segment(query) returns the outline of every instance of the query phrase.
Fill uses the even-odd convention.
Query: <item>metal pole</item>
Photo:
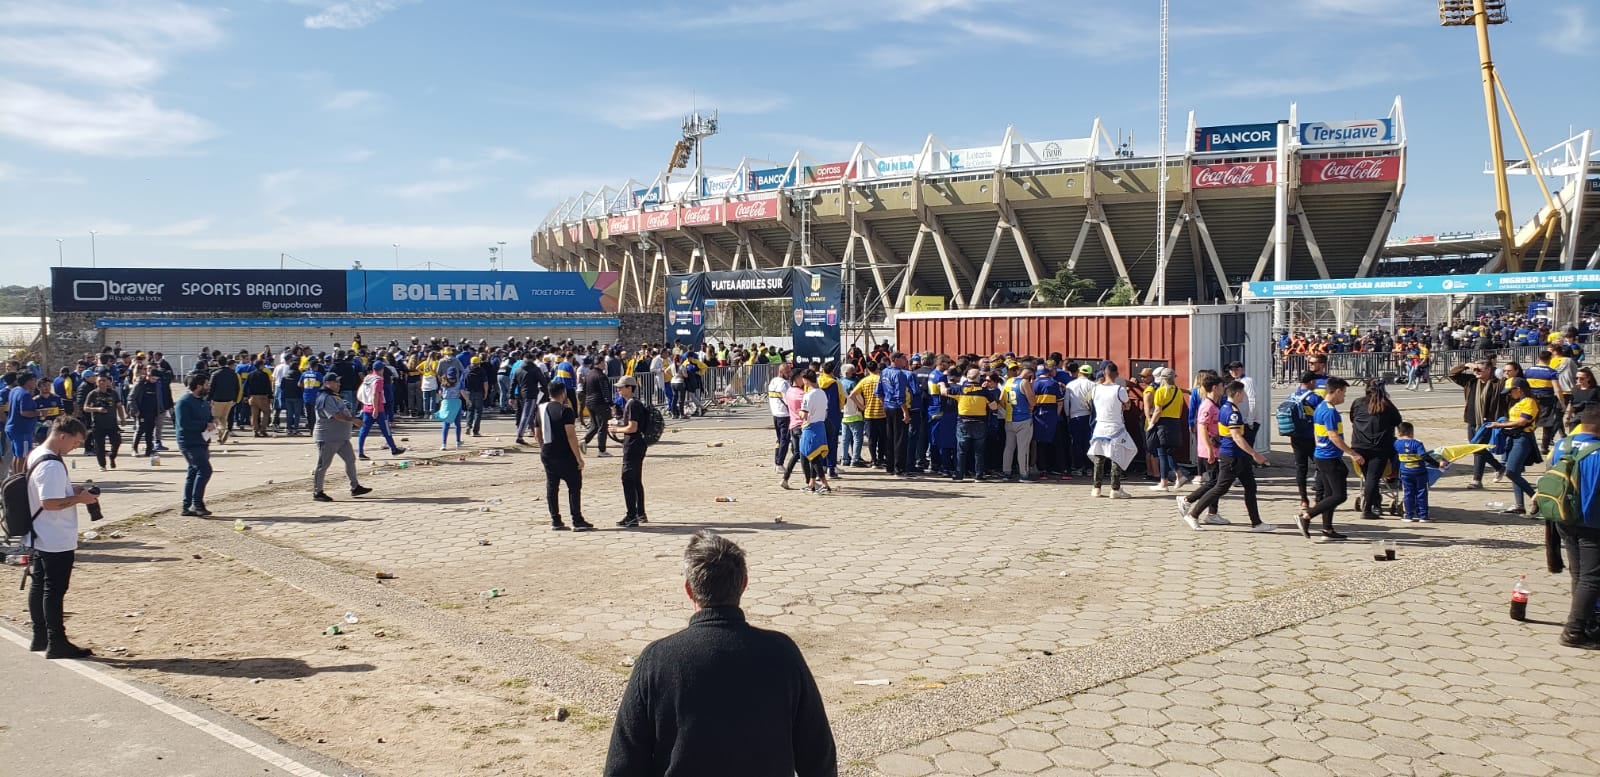
[[[89,233],[91,237],[91,267],[97,267],[97,256],[95,238],[96,232],[91,230]]]
[[[58,246],[58,266],[64,266],[63,239],[56,239]]]
[[[400,262],[398,254],[398,243],[393,243],[392,246],[394,250],[395,266],[397,270],[400,269]]]
[[[1157,291],[1157,305],[1167,305],[1167,271],[1169,259],[1167,249],[1166,233],[1168,160],[1167,151],[1168,109],[1168,46],[1169,0],[1161,0],[1160,6],[1159,55],[1159,77],[1158,188],[1157,217],[1156,233],[1158,254],[1156,285]]]
[[[1289,248],[1287,214],[1287,204],[1289,183],[1287,158],[1289,123],[1281,120],[1278,125],[1276,153],[1277,167],[1275,185],[1275,197],[1274,280],[1278,282],[1287,281],[1288,252]],[[1279,299],[1274,301],[1274,330],[1279,331],[1287,329],[1286,308],[1283,300]]]

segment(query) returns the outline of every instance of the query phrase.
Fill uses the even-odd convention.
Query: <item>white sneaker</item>
[[[1184,496],[1180,495],[1175,498],[1180,519],[1187,519],[1189,505]]]
[[[1125,489],[1119,488],[1112,491],[1110,495],[1110,499],[1131,499],[1131,495]]]
[[[1274,531],[1276,527],[1272,524],[1262,523],[1250,527],[1249,531],[1253,533],[1270,533]]]
[[[1187,526],[1193,530],[1197,531],[1201,531],[1201,525],[1193,516],[1186,512],[1182,515],[1182,519]]]
[[[1091,498],[1099,498],[1104,496],[1103,492],[1101,487],[1094,487],[1091,492]]]
[[[1213,513],[1206,516],[1203,522],[1208,525],[1231,525],[1230,521],[1218,514]]]
[[[1161,492],[1169,490],[1167,485],[1164,481],[1149,487],[1149,491]]]
[[[1190,483],[1192,483],[1194,479],[1185,475],[1180,474],[1171,488],[1175,491],[1184,487]]]
[[[1502,484],[1506,481],[1503,473],[1497,473],[1493,479],[1492,483],[1496,485]]]

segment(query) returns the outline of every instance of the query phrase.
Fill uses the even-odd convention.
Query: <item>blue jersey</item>
[[[1342,414],[1330,403],[1324,402],[1318,405],[1313,415],[1313,429],[1315,444],[1314,457],[1320,459],[1340,459],[1343,455],[1342,450],[1331,442],[1330,434],[1338,434],[1343,437]]]
[[[1005,380],[1003,387],[1003,398],[1008,414],[1005,420],[1012,422],[1028,421],[1033,413],[1024,389],[1024,379],[1016,377]]]
[[[1422,443],[1414,439],[1397,439],[1394,444],[1399,466],[1402,473],[1413,473],[1425,471],[1426,467],[1428,451]]]
[[[1218,434],[1220,438],[1219,451],[1221,456],[1240,457],[1244,455],[1233,439],[1232,432],[1237,430],[1243,435],[1245,428],[1245,421],[1243,415],[1237,406],[1230,400],[1225,400],[1220,407],[1218,417]]]
[[[314,364],[301,373],[300,384],[303,402],[310,406],[315,404],[322,389],[323,375]]]

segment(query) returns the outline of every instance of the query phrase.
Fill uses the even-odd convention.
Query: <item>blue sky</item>
[[[102,266],[277,267],[280,252],[321,267],[392,266],[397,242],[400,264],[487,268],[488,246],[506,240],[510,268],[529,268],[527,237],[551,207],[569,194],[658,172],[691,105],[721,109],[722,132],[708,144],[708,162],[733,167],[743,155],[787,160],[798,147],[820,162],[843,158],[858,139],[887,154],[916,152],[928,131],[955,147],[997,143],[1010,123],[1029,140],[1086,136],[1094,118],[1135,133],[1141,154],[1155,150],[1157,2],[1070,0],[722,0],[604,3],[486,0],[236,0],[232,3],[0,1],[0,283],[42,283],[61,238],[67,264],[88,265],[91,229]],[[1470,30],[1438,27],[1434,0],[1173,0],[1171,62],[1172,145],[1178,146],[1189,109],[1205,124],[1272,121],[1297,100],[1302,121],[1384,116],[1397,94],[1404,98],[1411,150],[1408,187],[1395,235],[1492,227],[1493,197],[1475,45]],[[1600,123],[1595,81],[1600,8],[1589,0],[1524,0],[1510,4],[1513,23],[1494,29],[1496,58],[1535,151]],[[1531,181],[1513,181],[1521,223],[1539,197]]]

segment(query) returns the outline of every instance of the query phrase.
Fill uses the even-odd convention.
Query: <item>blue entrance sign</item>
[[[1535,272],[1389,278],[1328,279],[1275,282],[1249,282],[1244,285],[1244,297],[1256,299],[1277,299],[1327,297],[1405,297],[1410,296],[1527,293],[1600,290],[1600,271],[1576,271],[1572,272]]]

